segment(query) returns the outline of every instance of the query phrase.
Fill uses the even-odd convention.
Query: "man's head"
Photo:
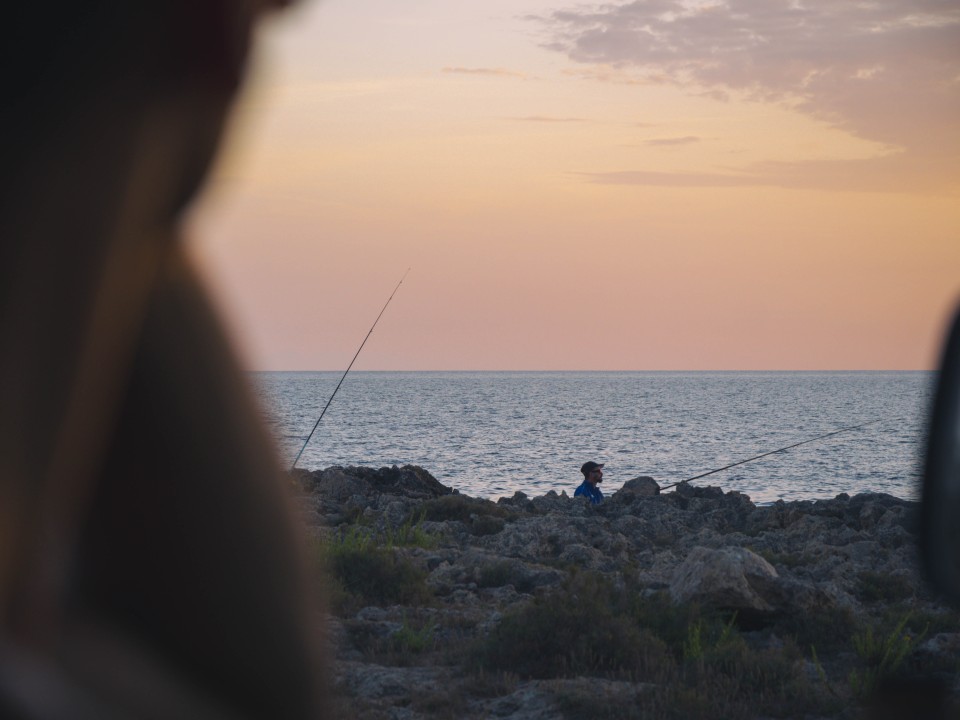
[[[605,464],[599,464],[593,461],[588,461],[582,465],[581,470],[586,480],[592,484],[596,485],[597,483],[602,482],[602,470]]]

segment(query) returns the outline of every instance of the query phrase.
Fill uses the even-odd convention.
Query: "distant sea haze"
[[[753,456],[839,429],[874,421],[866,427],[842,433],[715,474],[694,483],[747,493],[755,502],[831,498],[840,493],[882,492],[906,499],[919,498],[921,458],[934,374],[923,372],[352,372],[346,379],[297,465],[312,470],[337,465],[421,465],[445,484],[469,495],[494,499],[521,491],[533,497],[553,490],[570,495],[582,479],[578,469],[587,459],[607,464],[601,489],[608,495],[637,475],[650,475],[664,486]],[[339,372],[251,372],[267,420],[288,468],[341,376]]]

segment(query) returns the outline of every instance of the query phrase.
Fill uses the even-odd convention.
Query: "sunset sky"
[[[411,270],[354,369],[417,370],[687,370],[926,369],[934,366],[947,315],[960,296],[960,6],[953,0],[694,2],[670,0],[583,4],[552,0],[313,0],[267,23],[220,163],[190,222],[190,244],[251,370],[344,369],[405,269]]]

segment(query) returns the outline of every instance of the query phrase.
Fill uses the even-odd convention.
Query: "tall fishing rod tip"
[[[291,471],[296,467],[297,463],[304,451],[341,386],[367,341],[372,334],[380,319],[405,278],[410,269],[408,266],[407,271],[402,278],[384,304],[363,341],[357,350],[350,363],[347,367],[334,390],[320,414],[310,433],[304,442],[291,467]]]

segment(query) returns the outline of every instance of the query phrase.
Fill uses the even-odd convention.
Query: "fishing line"
[[[409,267],[387,300],[354,356],[327,402],[308,436],[293,462],[291,466],[291,471],[295,468],[301,456],[336,394],[380,319],[389,304],[410,270]]]
[[[860,428],[879,422],[881,420],[874,420],[869,422],[857,425],[843,428],[774,450],[712,470],[661,488],[661,492],[685,483],[708,476],[712,474],[756,460],[764,457],[819,440],[844,432]]]

